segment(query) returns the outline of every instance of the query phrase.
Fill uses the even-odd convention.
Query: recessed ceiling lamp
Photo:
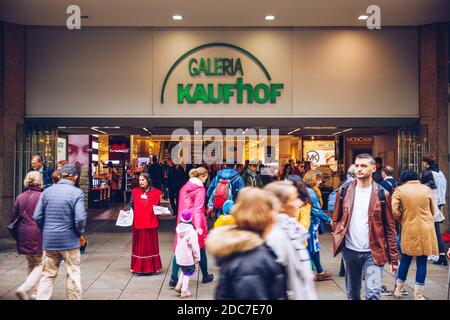
[[[174,15],[173,18],[173,20],[181,20],[184,18],[180,15]]]
[[[107,133],[103,131],[98,129],[98,127],[91,127],[90,129],[106,135]]]
[[[271,15],[266,15],[265,18],[265,20],[271,21],[275,19],[275,16]]]
[[[288,135],[289,135],[298,131],[302,129],[300,128],[298,128],[288,133]]]

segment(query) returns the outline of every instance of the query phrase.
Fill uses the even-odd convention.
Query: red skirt
[[[156,228],[152,229],[133,229],[132,238],[132,248],[131,267],[131,271],[135,273],[153,273],[158,271],[162,269],[162,264],[159,252],[158,233]]]

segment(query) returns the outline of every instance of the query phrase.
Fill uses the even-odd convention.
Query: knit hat
[[[234,202],[232,200],[229,200],[225,201],[223,205],[222,210],[224,214],[230,214],[233,206],[234,206]]]
[[[181,222],[191,222],[192,220],[192,214],[191,210],[187,209],[184,209],[181,213],[180,218]]]

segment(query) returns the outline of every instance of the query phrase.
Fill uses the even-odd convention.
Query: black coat
[[[215,256],[220,269],[220,275],[219,282],[216,293],[216,300],[283,300],[287,299],[287,275],[284,267],[276,261],[277,258],[274,252],[265,244],[261,238],[252,232],[242,231],[227,227],[223,227],[215,229],[209,234],[206,246],[209,252]]]

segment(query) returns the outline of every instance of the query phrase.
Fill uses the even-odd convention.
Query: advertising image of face
[[[69,164],[75,165],[78,161],[82,167],[87,167],[89,162],[89,148],[90,150],[89,141],[89,135],[69,135],[68,142],[68,158]]]

